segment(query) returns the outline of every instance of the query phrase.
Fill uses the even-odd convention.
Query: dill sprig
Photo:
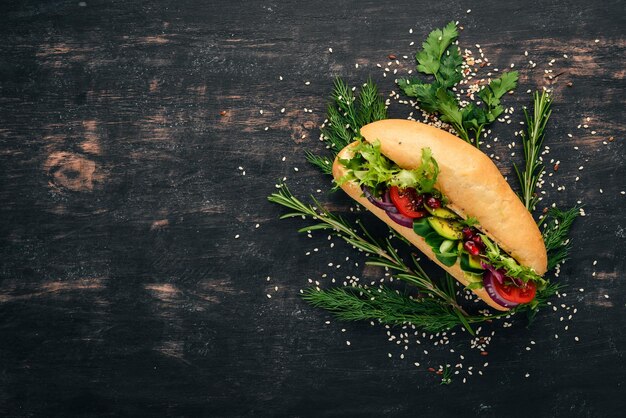
[[[306,151],[306,160],[323,171],[321,172],[331,175],[332,163],[337,153],[356,138],[360,138],[360,128],[369,123],[387,118],[387,111],[384,101],[379,95],[378,86],[370,79],[363,85],[357,95],[342,79],[336,78],[332,94],[332,102],[328,105],[326,120],[321,130],[322,138],[330,152],[330,156],[322,156]]]
[[[426,297],[414,298],[397,290],[384,286],[375,289],[346,286],[347,287],[337,287],[324,290],[315,288],[306,289],[303,298],[313,306],[327,310],[336,316],[339,320],[351,321],[374,320],[384,325],[400,325],[410,323],[415,325],[426,331],[437,332],[451,328],[459,324],[459,319],[450,306],[446,305],[435,299]]]
[[[526,127],[527,131],[521,134],[523,144],[525,164],[523,173],[515,163],[514,168],[521,186],[521,192],[520,197],[528,210],[532,212],[535,208],[539,198],[535,191],[540,178],[544,171],[544,167],[540,160],[541,150],[545,132],[545,128],[551,114],[551,104],[552,100],[549,94],[545,90],[540,93],[535,91],[533,102],[533,112],[531,116],[525,107],[524,112],[526,120]]]
[[[552,270],[557,265],[567,260],[571,249],[571,242],[568,237],[572,225],[574,221],[580,213],[581,206],[574,206],[568,210],[563,211],[555,207],[549,209],[546,217],[542,218],[541,222],[547,221],[544,226],[543,237],[548,255],[548,270]]]

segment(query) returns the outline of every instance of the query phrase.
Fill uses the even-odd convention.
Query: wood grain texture
[[[2,2],[0,10],[0,416],[441,416],[512,416],[599,417],[620,416],[624,407],[625,245],[626,241],[625,191],[624,7],[621,1],[537,1],[532,7],[513,1],[375,2],[86,1]],[[548,84],[543,70],[552,58],[556,75],[554,111],[548,134],[549,158],[560,162],[554,188],[546,187],[546,201],[566,208],[581,199],[588,214],[574,227],[574,258],[562,268],[561,280],[570,287],[563,302],[578,307],[575,321],[559,320],[567,312],[543,312],[530,330],[520,321],[507,330],[496,324],[484,376],[442,387],[427,367],[456,361],[460,352],[474,365],[485,361],[462,334],[454,337],[446,348],[412,345],[404,360],[399,359],[401,347],[387,339],[384,329],[363,324],[340,324],[299,300],[298,291],[325,273],[342,281],[347,274],[377,281],[382,272],[344,261],[347,256],[359,261],[353,251],[339,243],[331,250],[325,235],[297,236],[301,221],[278,221],[281,209],[266,202],[277,179],[286,176],[294,192],[301,196],[327,189],[330,181],[304,162],[304,149],[321,150],[318,130],[335,75],[357,84],[371,75],[386,94],[393,89],[392,77],[381,76],[389,54],[411,56],[429,31],[455,18],[462,22],[462,45],[480,44],[495,66],[506,68],[512,61],[521,72],[520,89],[506,101],[519,109],[530,101],[524,91]],[[494,126],[499,168],[510,177],[512,160],[520,161],[521,148],[512,159],[506,146],[515,126]],[[348,213],[349,197],[317,192],[332,209]],[[407,109],[395,104],[390,115],[406,118]],[[414,62],[402,59],[399,69],[410,69]],[[533,70],[526,64],[529,58],[540,64]]]

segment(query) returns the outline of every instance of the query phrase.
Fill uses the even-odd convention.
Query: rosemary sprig
[[[378,243],[361,223],[357,222],[364,235],[361,235],[343,218],[330,212],[322,207],[316,199],[312,197],[315,206],[307,205],[292,195],[286,184],[282,184],[279,191],[270,195],[268,201],[287,207],[294,211],[281,216],[281,219],[292,217],[309,217],[315,220],[315,224],[302,228],[297,232],[306,232],[316,230],[332,230],[331,234],[338,236],[349,244],[364,252],[368,255],[367,265],[381,266],[396,272],[395,277],[413,285],[421,292],[438,300],[442,303],[446,304],[464,314],[463,310],[457,303],[453,292],[448,292],[434,283],[418,263],[416,258],[412,256],[413,268],[408,266],[393,247],[389,239],[385,239],[383,243]]]
[[[336,78],[332,95],[332,103],[328,105],[326,121],[321,130],[322,138],[330,151],[330,156],[319,156],[307,150],[306,158],[309,162],[320,169],[326,174],[331,174],[332,163],[337,153],[356,138],[360,137],[360,128],[369,123],[387,118],[387,111],[384,101],[379,95],[378,88],[374,82],[370,79],[362,86],[359,93],[355,95],[351,88],[341,79]]]
[[[540,160],[541,149],[543,141],[546,125],[551,114],[551,105],[552,99],[545,90],[540,93],[535,91],[533,103],[533,110],[532,117],[524,107],[524,111],[527,131],[522,136],[525,164],[523,173],[515,163],[514,168],[522,189],[520,197],[528,210],[533,212],[539,199],[535,191],[539,180],[544,170],[544,167]]]

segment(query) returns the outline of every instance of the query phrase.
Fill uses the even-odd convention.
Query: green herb
[[[566,211],[562,211],[557,208],[552,208],[548,211],[547,216],[542,219],[542,222],[548,219],[543,232],[543,238],[548,254],[548,270],[552,269],[557,265],[567,260],[571,247],[571,243],[567,236],[574,221],[580,212],[580,206],[575,206]]]
[[[528,210],[532,212],[535,208],[539,198],[535,191],[539,180],[544,170],[544,168],[540,160],[541,151],[547,122],[551,114],[551,104],[552,100],[545,90],[541,93],[535,91],[533,103],[534,109],[531,117],[526,108],[524,109],[527,131],[522,134],[522,139],[524,151],[525,164],[523,173],[514,163],[514,168],[521,186],[522,191],[520,197]]]
[[[337,153],[347,145],[360,137],[360,128],[369,123],[387,118],[387,112],[384,101],[379,95],[377,86],[370,79],[361,87],[360,94],[356,95],[348,85],[338,77],[334,84],[332,95],[332,101],[327,110],[327,120],[321,130],[323,139],[327,144],[330,151],[330,156],[319,156],[308,151],[306,156],[307,160],[326,174],[331,174],[333,161]]]
[[[286,207],[292,210],[280,218],[303,217],[313,219],[315,224],[301,228],[298,232],[308,232],[316,230],[328,230],[354,247],[364,252],[368,258],[365,264],[387,268],[393,272],[394,277],[408,284],[418,293],[418,297],[413,298],[384,286],[375,289],[344,287],[325,290],[314,288],[308,289],[305,293],[305,299],[316,306],[329,310],[341,319],[350,320],[377,320],[382,323],[393,325],[409,322],[419,328],[432,331],[452,328],[459,325],[464,327],[473,335],[472,324],[488,321],[531,309],[536,309],[546,302],[539,296],[549,285],[538,291],[538,296],[532,304],[521,305],[507,312],[488,315],[469,315],[456,301],[456,280],[449,274],[436,282],[427,275],[413,254],[411,254],[411,265],[406,264],[388,238],[381,243],[375,239],[361,223],[357,221],[358,227],[362,233],[344,219],[327,211],[312,197],[315,206],[306,204],[293,196],[286,185],[282,184],[279,191],[269,196],[268,200]],[[410,246],[396,231],[390,231],[402,241]]]
[[[340,185],[348,181],[354,181],[373,190],[386,185],[403,188],[412,187],[423,193],[432,192],[435,183],[439,172],[439,167],[431,152],[430,148],[423,148],[420,167],[413,170],[402,169],[382,154],[380,142],[369,143],[364,141],[359,143],[353,148],[354,156],[350,159],[341,159],[340,161],[348,170],[347,174],[336,182]]]
[[[450,277],[438,285],[428,276],[412,254],[411,259],[413,267],[407,265],[387,238],[381,243],[374,239],[360,222],[357,223],[363,234],[358,234],[356,229],[341,217],[333,214],[326,210],[312,197],[315,206],[306,204],[293,196],[286,185],[282,184],[279,191],[270,195],[268,200],[286,207],[293,211],[281,216],[281,219],[293,217],[308,217],[316,221],[313,225],[301,228],[298,232],[307,232],[315,230],[332,230],[331,234],[338,236],[349,244],[366,253],[368,257],[366,264],[388,268],[394,272],[395,277],[415,287],[420,293],[445,306],[450,308],[460,321],[456,323],[466,325],[469,332],[474,333],[468,325],[461,320],[467,315],[456,300],[454,288],[454,279]],[[413,324],[422,327],[423,323],[418,322]]]
[[[461,67],[463,61],[455,41],[459,37],[455,22],[451,22],[443,28],[432,31],[422,45],[423,49],[416,54],[417,70],[423,74],[433,76],[435,80],[431,83],[426,83],[416,77],[398,80],[398,85],[405,94],[416,99],[422,109],[430,113],[438,113],[441,120],[450,124],[462,139],[479,147],[480,137],[484,127],[494,122],[503,111],[500,100],[506,92],[514,89],[517,85],[518,75],[516,71],[502,73],[501,77],[493,80],[477,94],[485,105],[481,107],[473,102],[462,108],[455,93],[452,89],[463,77]]]
[[[386,325],[400,325],[410,323],[430,332],[440,332],[460,324],[459,320],[452,308],[432,298],[413,298],[406,294],[385,286],[373,289],[352,287],[340,287],[324,290],[313,288],[306,289],[303,298],[314,306],[332,312],[338,319],[349,321],[374,320]]]
[[[501,252],[497,245],[492,242],[486,235],[480,234],[482,240],[486,247],[486,256],[492,266],[497,269],[503,268],[506,272],[507,276],[519,279],[525,282],[534,281],[539,288],[543,288],[548,282],[540,276],[530,267],[520,265],[516,260]]]
[[[538,289],[535,297],[531,303],[524,305],[519,305],[525,308],[523,309],[517,309],[520,311],[525,311],[527,315],[528,325],[529,326],[533,323],[540,308],[547,305],[547,301],[565,287],[564,285],[558,283],[554,283],[548,282],[544,288]]]
[[[472,217],[471,216],[463,220],[458,221],[463,225],[466,226],[471,227],[478,224],[479,223],[477,219],[478,218]]]
[[[452,377],[451,379],[452,373],[452,369],[448,366],[446,365],[442,371],[441,381],[441,385],[448,385],[452,383]]]

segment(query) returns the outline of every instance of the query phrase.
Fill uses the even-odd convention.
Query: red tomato
[[[509,285],[501,284],[496,280],[494,280],[494,287],[500,296],[509,301],[521,304],[529,302],[533,300],[536,294],[536,287],[535,283],[531,282],[525,283],[520,287],[513,285]]]
[[[423,199],[414,188],[399,189],[396,185],[390,188],[390,197],[393,203],[400,213],[410,218],[416,219],[424,217],[428,213],[422,208]]]

